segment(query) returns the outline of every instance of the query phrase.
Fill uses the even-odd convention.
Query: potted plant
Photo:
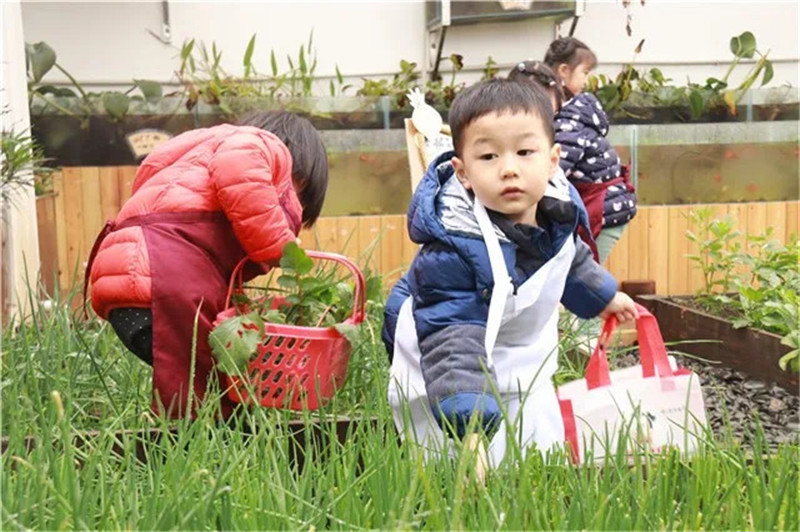
[[[769,50],[763,54],[757,50],[756,39],[751,32],[747,31],[731,38],[730,48],[734,57],[725,75],[720,79],[709,77],[704,84],[688,82],[686,86],[680,87],[669,84],[672,79],[666,78],[658,67],[642,72],[633,66],[637,55],[641,52],[645,40],[641,41],[635,49],[633,59],[630,64],[626,64],[615,78],[608,77],[602,74],[590,77],[589,90],[595,93],[614,123],[627,124],[684,122],[717,122],[738,121],[746,119],[745,105],[742,101],[745,95],[759,80],[762,87],[772,80],[774,73],[772,64],[768,58]],[[797,120],[797,102],[789,103],[787,109],[779,109],[783,102],[772,102],[768,111],[762,110],[760,103],[756,101],[754,119],[774,119],[779,117]],[[759,57],[739,86],[729,87],[729,77],[742,59],[752,59],[757,53]]]

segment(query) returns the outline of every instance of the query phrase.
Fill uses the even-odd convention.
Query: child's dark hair
[[[559,64],[567,64],[570,68],[574,68],[584,62],[588,62],[592,69],[597,63],[597,57],[586,44],[576,38],[570,37],[563,37],[555,40],[551,43],[545,55],[544,61],[555,73]]]
[[[311,227],[319,216],[323,206],[329,178],[327,154],[319,133],[307,119],[285,111],[256,111],[246,116],[237,123],[241,125],[253,126],[271,132],[286,145],[292,157],[292,176],[303,210],[302,222],[304,227]]]
[[[564,93],[559,79],[552,69],[542,62],[538,61],[523,61],[514,67],[508,74],[508,78],[515,81],[521,81],[532,82],[554,96],[556,107],[560,109],[564,100]]]
[[[454,100],[450,108],[448,121],[451,129],[455,153],[460,156],[463,145],[463,136],[466,129],[471,123],[487,114],[508,112],[517,113],[530,113],[539,117],[551,144],[554,142],[553,113],[549,97],[543,90],[532,84],[526,83],[521,83],[508,79],[496,78],[477,83],[462,91]]]

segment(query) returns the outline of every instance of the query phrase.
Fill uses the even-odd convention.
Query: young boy
[[[441,444],[445,433],[462,439],[473,425],[490,434],[498,427],[502,412],[519,432],[514,439],[523,447],[536,443],[542,451],[563,441],[564,436],[559,407],[551,379],[557,367],[559,301],[580,317],[616,315],[622,323],[637,315],[632,299],[617,290],[616,280],[593,260],[589,247],[575,236],[579,223],[587,224],[585,211],[575,190],[558,173],[559,148],[554,143],[552,106],[546,94],[530,84],[496,78],[468,88],[453,101],[449,116],[455,150],[434,159],[413,197],[408,212],[408,228],[411,239],[422,246],[405,277],[396,284],[387,302],[383,338],[392,359],[389,398],[398,428],[427,446]],[[489,460],[496,465],[505,453],[507,430],[496,430],[489,448]]]

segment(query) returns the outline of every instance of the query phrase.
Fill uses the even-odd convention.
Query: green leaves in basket
[[[219,370],[230,375],[244,373],[251,357],[256,354],[258,345],[261,341],[264,329],[264,321],[258,312],[254,311],[247,314],[233,317],[224,321],[214,328],[209,336],[209,342]]]
[[[360,327],[352,324],[353,323],[339,323],[333,326],[337,331],[345,337],[352,346],[358,346],[360,339],[359,333],[360,331]]]
[[[212,350],[221,371],[230,374],[244,373],[249,361],[257,352],[257,347],[264,337],[265,324],[270,323],[309,327],[333,327],[353,345],[360,345],[360,327],[345,322],[354,310],[355,285],[351,279],[342,280],[335,269],[325,268],[323,262],[316,266],[301,247],[292,242],[284,246],[280,262],[281,274],[277,279],[277,286],[270,289],[271,296],[251,300],[244,291],[234,294],[236,309],[247,309],[247,313],[229,318],[213,329],[209,337]],[[366,296],[371,301],[381,301],[383,296],[381,277],[369,275],[369,270],[364,270],[367,275]]]
[[[304,275],[310,272],[313,268],[313,262],[299,246],[294,242],[290,242],[285,245],[282,251],[282,257],[280,261],[280,265],[282,269],[291,269],[299,275]]]

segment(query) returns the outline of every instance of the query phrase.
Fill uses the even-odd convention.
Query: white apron
[[[491,441],[488,450],[490,465],[497,466],[505,454],[507,435],[514,435],[522,450],[534,443],[543,452],[564,442],[564,429],[558,401],[551,379],[557,368],[558,344],[558,306],[575,253],[574,239],[568,238],[557,254],[530,277],[514,294],[499,242],[485,208],[476,198],[474,202],[474,210],[488,251],[494,283],[486,327],[485,346],[489,365],[494,367],[497,376],[501,407],[507,415]],[[411,437],[430,450],[441,449],[446,437],[432,415],[420,366],[421,357],[412,310],[412,298],[408,297],[401,307],[395,333],[394,356],[391,367],[388,395],[397,428],[403,437]]]

